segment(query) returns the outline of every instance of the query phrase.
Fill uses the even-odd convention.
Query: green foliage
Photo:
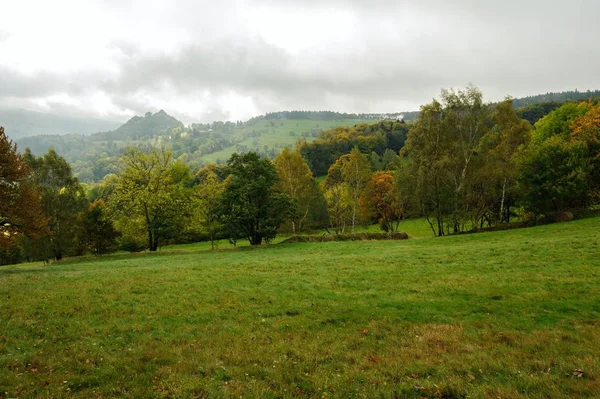
[[[593,106],[589,103],[582,102],[584,103],[566,103],[559,108],[553,111],[540,120],[535,125],[535,130],[532,136],[532,145],[539,145],[543,142],[551,137],[556,136],[560,137],[565,140],[569,138],[571,124],[578,118],[586,114]]]
[[[122,157],[122,168],[116,180],[114,190],[109,198],[109,202],[113,214],[122,219],[141,219],[143,225],[147,235],[147,247],[152,251],[156,251],[160,242],[174,237],[183,230],[182,226],[190,211],[190,198],[187,186],[191,179],[188,166],[179,161],[173,162],[171,152],[163,149],[144,152],[134,148],[129,148]]]
[[[43,238],[27,240],[25,245],[27,257],[31,259],[50,259],[61,260],[64,256],[81,255],[81,251],[76,242],[78,227],[77,215],[87,206],[87,200],[83,187],[73,175],[70,165],[52,149],[42,157],[36,157],[30,151],[26,151],[25,156],[26,162],[33,171],[33,179],[41,194],[42,212],[48,220],[48,224],[51,234]]]
[[[88,209],[80,214],[81,234],[81,240],[86,249],[94,255],[101,255],[113,252],[117,246],[117,238],[121,235],[115,228],[113,223],[109,218],[104,200],[97,200],[89,205]]]
[[[353,127],[339,127],[322,133],[318,139],[310,143],[302,141],[299,146],[299,150],[311,168],[314,175],[319,176],[325,175],[333,163],[343,155],[349,153],[354,147],[358,147],[360,152],[368,154],[374,152],[381,156],[387,149],[396,152],[403,147],[410,127],[403,121],[392,121],[388,120],[369,125],[365,124],[360,124]]]
[[[195,187],[192,199],[192,225],[198,225],[200,230],[207,233],[211,244],[211,248],[214,249],[218,232],[220,228],[219,217],[218,213],[220,200],[229,181],[221,181],[214,171],[209,171],[203,179],[202,183]]]
[[[516,109],[515,110],[516,114],[522,119],[526,120],[532,125],[554,110],[560,107],[562,104],[558,102],[543,102],[529,105]]]
[[[589,161],[586,157],[587,153],[585,146],[580,143],[569,142],[557,134],[536,145],[531,145],[523,155],[520,165],[521,174],[519,180],[522,192],[520,202],[526,210],[537,215],[560,212],[573,207],[586,207],[586,203],[588,187],[588,178],[590,171]]]
[[[258,154],[250,152],[242,155],[234,154],[230,159],[228,163],[231,175],[220,202],[219,218],[223,226],[224,233],[228,235],[233,242],[241,238],[248,239],[251,245],[260,245],[264,240],[268,242],[274,238],[280,225],[296,211],[294,204],[288,196],[275,189],[279,179],[275,168],[269,160],[260,158]]]

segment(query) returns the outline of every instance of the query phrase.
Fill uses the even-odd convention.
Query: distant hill
[[[164,110],[155,113],[147,112],[144,117],[134,116],[124,124],[113,131],[98,133],[93,136],[93,140],[120,140],[127,139],[138,140],[149,139],[158,134],[166,132],[176,128],[183,128],[184,126],[182,122],[167,114]]]
[[[88,182],[99,181],[108,174],[117,172],[118,159],[125,147],[134,146],[142,148],[163,146],[172,149],[175,158],[181,157],[192,166],[196,167],[210,162],[225,163],[234,152],[255,151],[266,157],[275,157],[283,148],[301,145],[315,170],[321,173],[328,167],[330,155],[345,151],[345,146],[359,145],[363,150],[375,152],[380,155],[384,147],[396,149],[400,144],[390,144],[390,140],[404,139],[412,123],[401,124],[400,118],[407,122],[418,119],[419,111],[376,114],[351,114],[328,111],[289,111],[275,112],[255,117],[247,121],[200,123],[187,126],[162,110],[157,112],[134,117],[121,126],[108,130],[99,129],[99,133],[84,136],[80,130],[75,134],[22,137],[16,141],[22,150],[28,147],[36,154],[42,154],[52,147],[70,163],[81,181]],[[566,101],[600,97],[600,91],[582,93],[576,92],[553,93],[516,99],[513,103],[519,116],[533,123]],[[313,146],[309,144],[321,137],[328,138],[322,133],[338,127],[349,127],[348,140],[322,140]]]
[[[24,137],[42,135],[55,135],[78,134],[87,135],[98,132],[112,130],[118,128],[120,124],[119,122],[91,118],[60,116],[21,109],[0,109],[0,126],[4,127],[7,134],[10,138],[16,140]]]
[[[575,90],[576,91],[553,92],[520,98],[513,100],[513,105],[515,108],[519,108],[534,104],[545,103],[560,103],[568,101],[579,101],[594,98],[600,98],[600,90],[595,90],[593,91],[589,90],[582,92]]]

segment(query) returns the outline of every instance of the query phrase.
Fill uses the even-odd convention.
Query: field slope
[[[7,397],[308,397],[553,397],[600,397],[600,217],[584,220],[520,230],[440,238],[427,238],[396,242],[355,242],[277,245],[268,248],[117,256],[46,266],[19,266],[0,269],[0,396]]]

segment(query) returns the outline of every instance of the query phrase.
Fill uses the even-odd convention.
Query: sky
[[[480,87],[487,101],[497,101],[509,96],[518,97],[554,91],[600,89],[600,52],[596,41],[600,35],[600,0],[506,0],[502,1],[472,0],[355,0],[176,0],[0,0],[0,108],[21,108],[63,115],[95,117],[120,121],[162,109],[186,123],[220,120],[245,120],[256,115],[283,110],[325,110],[374,113],[411,111],[438,96],[441,88],[461,88],[471,84]]]

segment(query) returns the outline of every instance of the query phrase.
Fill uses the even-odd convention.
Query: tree
[[[571,126],[571,130],[570,139],[575,142],[583,143],[587,149],[587,157],[589,161],[591,170],[589,177],[589,190],[588,194],[590,204],[596,204],[600,203],[600,105],[596,105],[585,114],[574,121]]]
[[[23,156],[17,152],[17,146],[6,135],[3,127],[0,127],[0,248],[7,248],[13,245],[16,238],[22,235],[33,237],[40,237],[47,233],[47,218],[43,215],[40,203],[41,196],[30,178],[31,169],[26,163]]]
[[[343,180],[347,183],[350,190],[350,194],[352,199],[352,232],[354,232],[356,223],[357,211],[359,204],[359,200],[363,190],[370,179],[371,174],[370,163],[357,147],[354,147],[350,154],[341,158],[341,171]]]
[[[335,234],[344,233],[347,225],[351,223],[353,214],[352,197],[349,185],[344,181],[342,173],[342,158],[349,156],[345,154],[329,168],[328,173],[323,185],[325,190],[325,197],[329,219],[329,223]]]
[[[597,199],[600,158],[600,111],[589,102],[579,104],[567,103],[549,114],[536,123],[530,144],[523,152],[519,160],[520,172],[518,180],[522,192],[521,203],[526,209],[537,216],[556,214],[571,208],[586,208],[593,204]]]
[[[134,148],[129,148],[121,158],[121,170],[118,176],[114,190],[109,200],[112,209],[115,214],[127,218],[141,218],[147,237],[149,251],[157,251],[160,241],[172,237],[182,230],[182,224],[189,213],[190,197],[185,185],[190,182],[189,167],[181,162],[173,162],[171,151],[163,149],[152,149],[147,152]]]
[[[448,186],[445,182],[448,160],[446,155],[447,151],[447,139],[444,133],[443,114],[443,106],[435,99],[431,104],[422,106],[418,122],[410,132],[405,146],[400,153],[407,160],[399,177],[399,186],[404,187],[414,187],[411,192],[412,200],[418,207],[419,213],[425,216],[435,236],[443,236],[445,232],[445,217],[450,207],[448,191]]]
[[[362,193],[360,201],[362,210],[366,217],[371,218],[376,218],[382,230],[389,232],[397,231],[399,223],[405,212],[399,188],[395,183],[395,179],[392,173],[380,171],[374,174]]]
[[[318,198],[318,187],[314,180],[312,173],[308,165],[298,151],[291,151],[286,147],[274,160],[273,162],[279,178],[276,189],[285,194],[296,203],[299,212],[292,216],[291,222],[292,226],[292,232],[295,233],[302,230],[303,225],[311,210],[311,206],[314,205]]]
[[[279,180],[274,166],[269,160],[260,158],[257,153],[251,152],[242,155],[233,154],[227,163],[230,169],[230,181],[225,190],[221,199],[219,213],[219,219],[222,223],[224,232],[234,241],[242,237],[247,238],[251,245],[260,245],[264,240],[268,242],[275,237],[279,227],[295,209],[294,204],[288,196],[278,191],[276,187]]]
[[[194,215],[203,230],[207,232],[211,245],[211,249],[215,249],[216,234],[220,226],[218,214],[219,206],[219,202],[228,183],[228,180],[222,182],[217,175],[213,171],[209,171],[205,176],[202,182],[196,187],[193,195]]]
[[[510,205],[516,198],[516,181],[518,174],[517,160],[521,149],[530,141],[531,126],[528,122],[522,119],[515,113],[511,98],[496,106],[493,118],[495,125],[481,140],[481,153],[485,164],[481,169],[481,179],[492,183],[492,187],[486,185],[487,197],[493,196],[491,203],[493,208],[499,198],[498,221],[510,223]]]
[[[64,158],[60,156],[52,148],[42,157],[36,157],[27,149],[24,156],[26,161],[33,171],[33,179],[41,194],[42,211],[48,220],[48,224],[51,234],[38,240],[30,241],[27,246],[29,257],[46,259],[53,258],[57,261],[68,255],[79,255],[76,240],[78,228],[78,214],[87,206],[87,200],[83,187],[74,176],[71,168]]]
[[[343,182],[339,182],[326,188],[325,197],[327,205],[327,209],[331,226],[335,234],[344,233],[347,226],[352,220],[353,210],[351,193],[348,184]]]
[[[102,200],[97,200],[90,204],[86,211],[80,214],[80,220],[82,232],[81,239],[86,249],[96,256],[113,252],[116,248],[116,239],[121,235],[114,227],[113,223],[109,218],[107,214],[106,203]]]
[[[403,173],[401,177],[414,176],[414,188],[413,192],[435,235],[441,236],[451,232],[457,232],[465,229],[469,220],[474,224],[470,198],[472,194],[474,172],[477,171],[478,152],[481,138],[487,133],[491,124],[489,105],[483,104],[481,92],[477,88],[470,86],[463,90],[454,91],[442,90],[440,103],[436,100],[422,107],[418,121],[410,132],[406,144],[401,153],[407,160],[407,167],[411,173]]]
[[[558,213],[573,207],[582,207],[586,205],[585,201],[587,197],[590,166],[586,156],[586,148],[584,144],[575,142],[570,142],[557,135],[549,138],[536,146],[530,145],[521,158],[519,182],[522,192],[520,201],[524,208],[537,216]]]

